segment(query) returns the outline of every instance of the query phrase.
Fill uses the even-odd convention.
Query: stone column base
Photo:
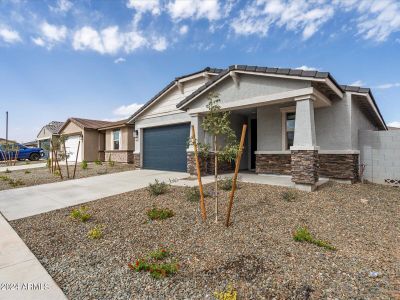
[[[292,181],[296,183],[296,185],[303,185],[314,186],[310,188],[312,189],[316,187],[315,186],[318,181],[319,177],[318,173],[319,165],[318,154],[318,150],[292,150],[291,153],[292,178]]]
[[[354,183],[359,181],[359,154],[319,154],[319,175],[330,178],[348,183]]]
[[[256,154],[256,174],[270,174],[287,175],[291,175],[291,154]]]
[[[110,158],[113,161],[123,163],[133,163],[133,151],[131,150],[106,150],[105,153],[105,157],[104,157],[107,162]]]
[[[197,175],[196,163],[195,159],[194,152],[187,152],[187,172],[192,175]],[[200,158],[199,156],[199,161],[200,165],[201,175],[207,175],[207,170],[208,160],[203,158]]]
[[[206,159],[202,158],[200,160],[200,164],[201,174],[204,175],[209,175],[214,174],[214,153],[210,153],[208,157]],[[197,175],[196,166],[194,155],[194,152],[187,152],[187,172],[191,174],[192,175]],[[220,162],[219,160],[218,165],[218,173],[220,174],[234,171],[234,163],[228,162]]]
[[[137,168],[141,168],[141,164],[140,153],[133,153],[133,159],[134,167]]]

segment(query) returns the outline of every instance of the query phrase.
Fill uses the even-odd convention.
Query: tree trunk
[[[215,167],[214,171],[215,189],[215,222],[218,222],[218,177],[217,179],[218,173],[218,166],[217,147],[217,137],[215,134],[214,139],[214,163]]]

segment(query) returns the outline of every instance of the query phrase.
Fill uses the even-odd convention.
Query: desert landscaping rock
[[[97,200],[87,204],[92,218],[84,223],[72,220],[69,216],[72,207],[10,222],[18,233],[70,299],[213,299],[213,292],[225,289],[229,283],[238,291],[239,299],[395,299],[399,270],[398,250],[400,242],[399,225],[400,190],[390,187],[366,184],[346,185],[330,183],[315,193],[296,192],[296,199],[289,203],[281,197],[286,188],[242,183],[236,194],[231,228],[224,228],[224,220],[229,192],[220,192],[220,223],[214,224],[214,203],[211,197],[206,198],[208,220],[202,224],[198,204],[185,200],[185,187],[173,187],[165,194],[153,198],[145,189]],[[168,247],[181,267],[176,275],[162,280],[156,280],[144,273],[137,273],[130,270],[126,264],[146,255],[159,247]],[[292,237],[293,231],[300,226],[306,226],[316,238],[327,241],[336,247],[338,251],[329,251],[311,244],[295,242]],[[149,221],[145,212],[153,206],[172,209],[175,213],[174,217],[161,221]],[[104,237],[98,240],[87,239],[87,231],[97,224],[102,224]],[[370,277],[371,271],[380,273],[377,277]],[[362,203],[359,199],[368,199],[368,204]],[[207,191],[213,186],[206,186]]]
[[[58,182],[62,181],[60,177],[50,173],[48,168],[46,167],[44,168],[38,168],[26,170],[21,170],[11,171],[11,173],[1,172],[0,176],[6,176],[14,180],[21,180],[23,184],[16,187],[11,186],[7,181],[0,179],[0,190],[5,190],[13,188],[23,187]],[[75,179],[101,175],[114,173],[133,170],[135,169],[133,164],[116,163],[113,167],[107,165],[107,163],[103,163],[102,165],[97,165],[93,163],[88,163],[88,169],[83,170],[80,165],[77,165]],[[67,173],[65,165],[61,165],[62,173],[64,177],[64,180],[67,180]],[[70,165],[69,168],[71,179],[73,172],[73,166]]]

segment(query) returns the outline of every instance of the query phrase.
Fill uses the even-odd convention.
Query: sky
[[[224,68],[236,64],[329,71],[340,84],[371,87],[387,125],[400,126],[400,0],[390,0],[166,0],[0,0],[0,137],[5,137],[5,111],[9,111],[9,138],[23,142],[34,140],[42,126],[53,120],[64,121],[69,117],[76,117],[106,120],[118,120],[127,117],[176,77],[210,67]]]

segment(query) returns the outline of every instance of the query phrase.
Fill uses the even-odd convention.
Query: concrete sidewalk
[[[52,299],[56,300],[67,299],[62,291],[50,276],[37,259],[0,213],[0,299],[27,300],[31,300]]]
[[[28,164],[12,166],[1,166],[0,168],[0,172],[5,172],[7,169],[11,171],[21,170],[37,168],[41,168],[46,167],[46,163],[31,163],[33,164]]]
[[[180,179],[188,177],[188,173],[148,170],[134,170],[130,171],[117,173],[97,176],[60,182],[28,187],[8,190],[0,191],[0,211],[6,219],[13,220],[30,216],[62,208],[79,204],[122,193],[139,189],[145,187],[156,179],[167,182],[174,179]]]

